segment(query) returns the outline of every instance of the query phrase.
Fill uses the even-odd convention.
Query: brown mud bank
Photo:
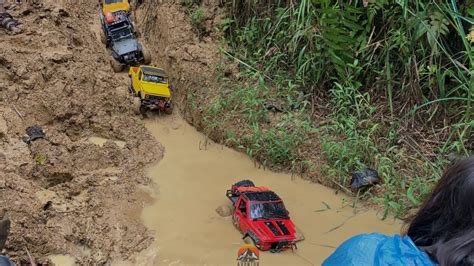
[[[33,8],[27,10],[21,6],[11,12],[22,21],[25,32],[19,35],[10,35],[0,28],[0,205],[10,216],[12,227],[5,251],[20,265],[28,262],[27,250],[38,263],[45,263],[48,256],[55,254],[68,254],[77,259],[77,263],[98,265],[116,259],[127,259],[130,255],[147,247],[152,241],[153,237],[141,223],[139,219],[128,214],[132,210],[141,209],[145,197],[137,191],[137,186],[150,183],[143,170],[144,166],[161,158],[162,148],[144,127],[128,98],[123,77],[114,75],[108,63],[109,59],[95,33],[97,18],[97,1],[37,1]],[[22,140],[26,127],[38,125],[44,129],[46,137],[27,144]]]

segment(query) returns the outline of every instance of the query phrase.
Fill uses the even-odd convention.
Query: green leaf
[[[471,15],[469,16],[474,17],[474,8],[468,8],[466,11],[468,15]]]
[[[417,23],[416,26],[415,36],[415,40],[419,40],[426,32],[427,34],[428,29],[424,24],[428,23],[425,21],[420,21],[420,23]]]
[[[407,191],[407,198],[410,200],[412,204],[416,206],[417,205],[421,202],[415,198],[414,193],[414,187],[409,187]]]
[[[400,211],[401,207],[401,205],[393,201],[389,201],[388,203],[389,207],[396,211],[396,212]]]

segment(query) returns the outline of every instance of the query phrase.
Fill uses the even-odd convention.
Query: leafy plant
[[[204,14],[204,10],[200,7],[196,8],[192,8],[188,9],[188,13],[191,20],[191,23],[194,28],[196,31],[199,37],[203,37],[202,36],[205,30],[204,25],[205,24],[203,24],[206,19],[205,15]]]
[[[35,161],[37,165],[44,165],[46,163],[47,157],[45,154],[42,154],[40,153],[35,156]]]

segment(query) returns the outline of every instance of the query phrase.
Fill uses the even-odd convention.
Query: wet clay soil
[[[150,162],[159,160],[162,153],[159,143],[149,134],[128,97],[126,77],[114,74],[108,63],[110,58],[98,37],[97,1],[69,1],[37,0],[28,8],[26,4],[12,7],[12,1],[7,1],[9,12],[22,22],[25,31],[18,35],[11,35],[0,26],[0,217],[7,213],[12,225],[4,251],[18,265],[30,265],[29,253],[38,265],[47,265],[51,256],[57,254],[69,255],[78,265],[103,265],[115,260],[126,259],[149,246],[154,238],[140,221],[128,215],[129,210],[139,211],[144,203],[138,188],[147,184],[150,180],[145,175],[144,166]],[[45,138],[36,140],[28,144],[22,140],[27,128],[34,125],[40,126],[45,133]]]
[[[143,210],[142,219],[146,226],[155,232],[155,240],[154,244],[157,254],[153,264],[158,265],[236,265],[236,251],[243,242],[240,234],[232,224],[230,217],[221,217],[215,211],[216,207],[229,202],[224,193],[233,183],[242,179],[251,179],[258,185],[267,186],[279,194],[283,199],[295,223],[304,233],[306,240],[298,244],[296,252],[288,251],[277,254],[265,252],[261,256],[261,265],[319,265],[342,241],[355,234],[369,232],[378,232],[390,234],[399,232],[401,225],[399,221],[383,221],[378,218],[376,212],[358,209],[354,215],[354,208],[342,206],[351,204],[339,195],[335,195],[334,191],[323,186],[307,182],[287,174],[281,174],[256,168],[251,160],[247,156],[212,142],[206,143],[206,138],[176,115],[167,117],[159,117],[146,121],[146,126],[151,132],[165,147],[165,157],[159,164],[149,169],[149,175],[155,183],[155,202]]]
[[[65,255],[53,255],[55,256],[50,256],[50,258],[51,262],[55,265],[66,266],[71,266],[75,265],[75,259],[69,256]]]

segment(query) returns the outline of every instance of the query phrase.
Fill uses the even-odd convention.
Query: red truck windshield
[[[288,213],[285,207],[284,206],[283,202],[254,202],[250,204],[250,218],[253,219],[261,219],[282,218],[284,219],[289,218]]]

